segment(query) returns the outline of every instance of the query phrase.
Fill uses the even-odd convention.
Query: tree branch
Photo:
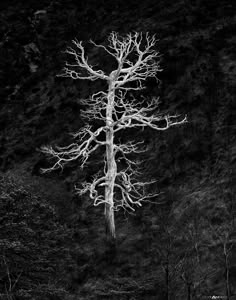
[[[73,79],[91,80],[92,81],[99,79],[108,80],[108,76],[106,76],[102,70],[94,70],[92,66],[88,64],[88,58],[85,57],[85,51],[81,41],[79,43],[76,39],[71,42],[76,46],[76,50],[71,47],[67,48],[65,52],[66,53],[72,55],[73,59],[74,59],[75,63],[71,64],[66,62],[66,66],[63,70],[65,72],[57,76],[64,77],[70,77]],[[78,68],[81,70],[85,71],[85,75],[84,75],[79,71],[74,70]]]

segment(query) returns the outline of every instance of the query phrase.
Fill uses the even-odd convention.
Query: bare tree
[[[138,178],[140,174],[137,168],[137,162],[130,158],[130,153],[138,153],[145,150],[139,147],[143,143],[131,141],[123,143],[115,139],[119,131],[129,128],[150,127],[155,130],[163,131],[172,126],[186,122],[186,117],[181,119],[178,115],[162,115],[157,111],[158,99],[154,98],[148,100],[143,98],[140,102],[133,96],[128,98],[128,92],[144,89],[143,82],[150,77],[157,79],[156,74],[161,71],[160,64],[160,56],[155,47],[157,41],[155,37],[148,34],[136,33],[131,33],[121,38],[117,33],[113,32],[108,36],[108,46],[98,45],[94,42],[90,41],[94,46],[102,49],[116,60],[117,68],[107,75],[104,71],[95,68],[88,63],[88,59],[85,55],[85,49],[81,42],[73,39],[73,46],[65,51],[73,57],[73,63],[67,63],[61,76],[77,79],[94,81],[100,79],[107,83],[107,92],[101,91],[94,94],[88,99],[80,101],[88,108],[82,112],[82,116],[91,124],[95,119],[104,124],[95,130],[92,125],[85,126],[73,135],[75,142],[65,147],[58,147],[54,149],[50,146],[42,146],[42,151],[53,156],[56,160],[55,164],[50,168],[43,171],[49,171],[61,168],[68,162],[79,159],[81,160],[81,168],[85,165],[89,157],[100,147],[104,147],[104,170],[95,175],[92,182],[84,182],[81,188],[76,188],[80,196],[88,191],[95,206],[105,204],[105,216],[110,235],[115,239],[115,231],[114,212],[121,208],[133,211],[135,206],[142,206],[142,202],[149,199],[157,194],[147,193],[146,188],[152,181],[141,182]],[[117,161],[118,155],[122,155],[126,162],[126,168],[120,167]]]
[[[5,254],[1,256],[3,264],[2,265],[3,269],[5,269],[6,274],[3,275],[7,275],[7,279],[8,283],[9,284],[5,283],[5,294],[3,293],[2,295],[0,292],[0,296],[6,296],[7,300],[11,300],[15,299],[14,295],[14,291],[17,284],[21,276],[22,272],[19,273],[15,276],[12,275],[10,271],[9,265],[7,260]]]
[[[216,256],[221,263],[223,267],[224,272],[224,276],[221,277],[224,278],[225,291],[226,299],[229,300],[231,296],[230,272],[231,263],[232,259],[232,255],[235,245],[236,241],[235,240],[235,228],[233,223],[234,221],[235,220],[231,220],[228,224],[222,224],[219,226],[214,226],[211,224],[209,224],[211,229],[214,240],[214,246],[218,247],[220,251],[218,254],[216,251]]]

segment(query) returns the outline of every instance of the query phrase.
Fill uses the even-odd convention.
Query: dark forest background
[[[236,176],[235,172],[236,154],[235,118],[236,70],[236,3],[232,0],[149,0],[141,1],[103,0],[2,1],[0,5],[0,99],[0,299],[63,300],[94,299],[135,300],[210,299],[213,295],[222,296],[226,299],[236,299],[236,234],[235,227],[236,207],[235,198]],[[66,57],[63,52],[73,38],[85,41],[90,39],[103,44],[111,31],[116,31],[122,35],[133,31],[154,33],[159,40],[158,48],[162,55],[161,65],[164,70],[159,75],[161,82],[158,86],[154,80],[147,80],[146,89],[140,92],[145,97],[160,96],[160,110],[187,115],[189,122],[164,132],[136,131],[135,135],[144,137],[149,149],[145,156],[144,176],[155,178],[161,194],[155,201],[160,204],[146,204],[129,215],[122,211],[116,214],[117,244],[112,246],[106,238],[102,207],[95,208],[87,196],[79,197],[74,192],[74,184],[90,178],[99,166],[99,156],[92,159],[88,167],[82,170],[74,163],[67,166],[64,171],[41,175],[40,168],[49,166],[51,162],[37,149],[46,144],[64,144],[71,140],[68,133],[78,130],[83,124],[80,115],[80,105],[78,99],[87,97],[102,87],[100,82],[87,82],[55,77],[63,68]],[[91,63],[107,68],[111,60],[89,45],[87,49]]]

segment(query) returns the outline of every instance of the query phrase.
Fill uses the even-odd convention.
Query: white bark
[[[103,49],[110,55],[116,59],[117,68],[107,75],[101,70],[95,70],[88,62],[82,42],[72,41],[76,49],[70,48],[65,51],[72,56],[75,62],[71,64],[66,63],[62,76],[74,79],[83,79],[94,80],[101,79],[107,82],[107,92],[100,91],[92,95],[89,99],[81,100],[81,103],[88,107],[80,114],[89,123],[95,119],[103,122],[103,126],[95,130],[89,124],[73,135],[77,141],[65,147],[53,148],[49,146],[42,147],[43,152],[55,157],[55,165],[43,171],[49,171],[59,168],[63,168],[64,164],[77,159],[81,160],[81,168],[85,165],[92,154],[96,154],[96,150],[100,147],[105,147],[104,171],[95,175],[91,183],[87,182],[83,183],[81,188],[76,188],[79,194],[89,193],[95,205],[105,204],[105,217],[110,235],[115,239],[115,227],[114,212],[121,208],[133,211],[135,206],[142,206],[142,201],[147,201],[151,198],[157,196],[157,193],[151,194],[147,193],[146,186],[154,181],[142,182],[136,179],[140,174],[136,167],[138,163],[130,160],[129,154],[142,152],[141,142],[130,141],[124,144],[116,142],[116,132],[129,128],[148,127],[162,132],[172,126],[179,125],[186,122],[186,117],[180,119],[179,115],[163,115],[157,112],[158,99],[154,98],[140,101],[136,99],[126,100],[127,92],[134,90],[140,90],[144,88],[143,83],[149,76],[157,79],[156,74],[161,71],[159,60],[160,55],[155,49],[156,41],[155,36],[144,35],[139,33],[129,34],[125,37],[119,37],[117,33],[112,32],[108,39],[108,47],[91,42],[95,46]],[[118,170],[116,153],[120,153],[127,163],[127,168]],[[105,134],[105,140],[101,139]]]

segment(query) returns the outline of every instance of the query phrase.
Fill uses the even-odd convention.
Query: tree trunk
[[[191,283],[187,283],[187,299],[190,300],[191,300]]]
[[[107,102],[106,117],[106,125],[107,129],[106,134],[106,163],[107,167],[106,174],[105,200],[106,201],[105,208],[105,217],[107,229],[107,232],[112,239],[116,238],[115,228],[114,213],[114,188],[115,180],[117,172],[117,168],[115,159],[114,144],[114,139],[113,120],[112,115],[114,107],[114,97],[115,97],[113,84],[112,80],[109,85],[108,95],[107,99],[108,103]]]
[[[166,272],[166,300],[170,300],[170,295],[169,280],[169,262],[168,260],[167,265],[165,270]]]
[[[116,237],[115,228],[114,211],[109,204],[105,204],[105,220],[106,232],[107,236],[111,237],[113,239],[117,238]]]
[[[227,298],[225,299],[229,300],[230,298],[230,292],[229,275],[229,269],[228,258],[227,247],[227,243],[224,243],[224,250],[225,266],[225,280],[226,296]]]

